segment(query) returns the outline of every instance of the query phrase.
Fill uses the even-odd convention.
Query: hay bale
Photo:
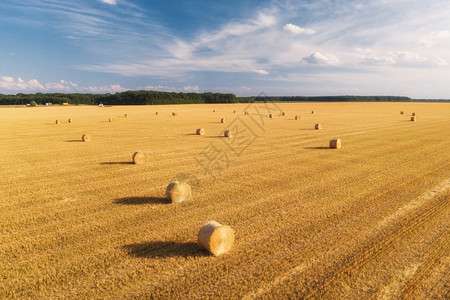
[[[60,124],[60,120],[56,120],[55,122],[56,124]]]
[[[235,115],[236,111],[236,110],[234,110],[233,112]]]
[[[322,127],[320,123],[319,124],[315,124],[315,129],[318,130],[322,129]]]
[[[311,115],[312,114],[316,113],[313,111],[315,110],[311,111]]]
[[[68,120],[69,123],[72,123],[73,121],[72,117],[71,119],[70,117]]]
[[[273,118],[273,115],[271,114],[269,114],[269,118]]]
[[[174,181],[169,184],[166,189],[166,198],[173,203],[179,203],[188,200],[192,199],[191,187],[186,183],[184,182]]]
[[[297,115],[295,116],[295,120],[300,120],[301,117]]]
[[[205,134],[205,130],[202,128],[198,128],[196,131],[196,135],[204,135]]]
[[[160,113],[157,112],[154,114],[158,115]]]
[[[226,121],[226,119],[225,118],[221,118],[221,123],[225,123]]]
[[[133,160],[134,164],[143,164],[147,163],[148,159],[148,158],[147,154],[141,151],[138,151],[133,154]]]
[[[341,148],[341,141],[338,137],[337,139],[334,139],[330,140],[330,144],[329,142],[330,148],[338,149]]]
[[[246,111],[245,113],[244,111],[244,115],[248,115],[250,114]]]
[[[89,142],[91,140],[91,136],[87,134],[83,134],[82,137],[82,141],[87,142]]]
[[[286,116],[286,113],[284,112],[283,111],[281,115],[283,116]]]
[[[172,111],[172,116],[177,116],[177,113],[173,112]]]
[[[215,221],[209,221],[199,230],[198,237],[198,242],[200,246],[216,256],[223,254],[231,250],[234,242],[234,231],[230,226],[226,226],[219,223]]]
[[[124,117],[127,118],[128,116],[129,115],[125,114]]]
[[[232,137],[233,135],[232,136],[232,131],[230,130],[225,130],[224,135],[226,137]]]
[[[215,112],[215,110],[212,111]]]
[[[109,118],[109,122],[113,122],[115,120],[113,118]]]
[[[411,119],[411,121],[414,121],[412,122],[416,121],[416,117],[414,116],[412,116]]]
[[[416,113],[414,112],[413,111],[412,116],[416,116]]]
[[[404,113],[404,111],[400,111],[400,114],[403,115]]]

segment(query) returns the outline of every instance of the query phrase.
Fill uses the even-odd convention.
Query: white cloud
[[[309,35],[317,33],[316,32],[315,30],[307,28],[303,28],[293,24],[289,23],[282,28],[286,31],[296,34],[305,34]]]
[[[199,87],[197,86],[186,86],[182,87],[166,86],[159,85],[157,86],[147,86],[143,89],[148,90],[158,91],[169,92],[178,92],[195,93],[199,93]]]
[[[258,69],[253,72],[255,72],[262,75],[268,75],[269,73],[269,72],[262,69]]]
[[[408,51],[389,51],[386,53],[381,54],[377,54],[371,50],[366,49],[364,54],[360,55],[359,56],[363,64],[374,65],[387,65],[405,67],[429,67],[438,66],[442,67],[448,65],[447,61],[439,56],[433,56],[427,57],[414,52]]]
[[[435,31],[423,37],[418,41],[419,45],[422,45],[429,48],[440,42],[450,39],[450,31],[446,30],[441,30],[439,31]]]
[[[321,52],[315,52],[307,56],[302,58],[301,62],[312,65],[335,65],[339,64],[339,59],[335,56],[329,54],[325,55],[320,53]]]
[[[40,92],[47,93],[51,92],[74,93],[112,93],[124,91],[129,89],[124,88],[119,85],[90,86],[86,87],[81,87],[77,84],[69,81],[61,80],[57,82],[51,82],[43,84],[36,79],[32,79],[25,81],[20,77],[16,80],[12,77],[6,76],[2,76],[0,79],[0,93],[4,93],[8,94],[13,93],[33,93]]]
[[[115,0],[100,0],[100,2],[112,5],[116,5],[117,3],[117,1]]]

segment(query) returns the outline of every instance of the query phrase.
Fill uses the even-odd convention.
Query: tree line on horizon
[[[58,104],[66,103],[74,105],[96,105],[100,104],[109,105],[151,105],[174,104],[191,104],[214,103],[247,103],[264,101],[287,102],[398,102],[421,101],[402,96],[354,96],[350,95],[336,96],[267,96],[245,97],[237,97],[233,94],[217,93],[193,93],[150,91],[126,91],[113,94],[53,93],[41,93],[29,94],[19,93],[15,95],[10,95],[0,94],[0,105],[25,105],[34,102],[39,105],[43,105],[47,103]],[[449,101],[441,99],[436,101]],[[432,99],[427,100],[432,102]]]
[[[21,93],[14,95],[8,95],[0,94],[0,105],[22,105],[31,104],[33,101],[39,105],[45,105],[46,103],[57,104],[67,103],[74,105],[96,105],[100,104],[109,105],[148,105],[206,103],[238,103],[239,101],[234,94],[214,93],[181,93],[171,92],[149,91],[127,91],[113,94],[93,94],[71,93],[47,93],[25,94]]]

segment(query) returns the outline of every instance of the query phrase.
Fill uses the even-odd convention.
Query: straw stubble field
[[[259,125],[242,111],[247,105],[202,105],[126,107],[70,107],[0,108],[0,229],[0,298],[246,298],[398,298],[449,297],[450,267],[449,253],[450,145],[450,105],[414,103],[311,103],[290,104],[278,103],[286,117],[272,111],[273,118],[265,117]],[[231,226],[236,233],[232,251],[218,257],[211,256],[197,244],[197,231],[210,219]],[[172,181],[187,175],[193,178],[193,201],[169,205],[165,197],[165,188]],[[235,139],[222,136],[237,116],[246,132],[233,132]],[[133,164],[132,155],[139,150],[148,154],[148,163],[140,165]],[[336,137],[342,140],[342,149],[329,149],[329,140]],[[209,174],[205,174],[205,160],[208,156],[211,162]],[[205,128],[205,136],[195,135],[196,128]],[[417,112],[417,122],[410,122],[411,112]],[[82,143],[81,137],[86,132],[92,139]],[[322,124],[322,130],[313,130],[316,123]]]

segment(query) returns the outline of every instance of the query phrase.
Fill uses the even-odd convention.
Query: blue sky
[[[398,95],[416,98],[450,98],[450,1],[446,0],[336,0],[296,1],[284,0],[262,1],[245,0],[217,1],[191,0],[180,1],[160,0],[149,1],[139,0],[1,0],[0,5],[0,93],[7,94],[44,92],[70,92],[111,93],[127,90],[154,90],[184,92],[230,92],[240,96],[259,95],[262,91],[269,95]]]

